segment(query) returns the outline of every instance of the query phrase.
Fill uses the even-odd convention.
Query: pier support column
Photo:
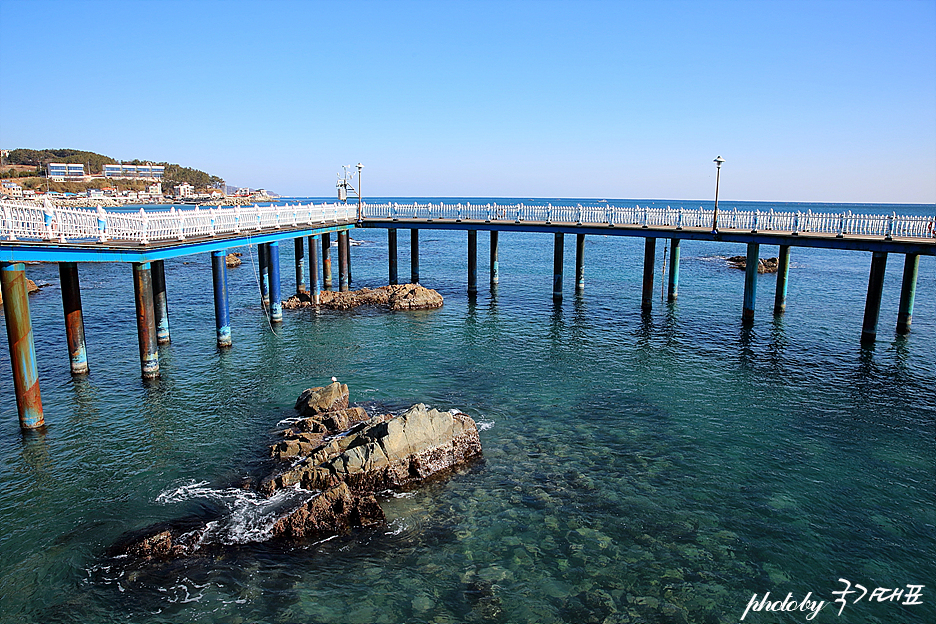
[[[320,285],[318,273],[319,269],[317,244],[320,236],[312,235],[308,237],[309,255],[310,282],[311,294],[311,300],[313,304],[318,305],[319,301]]]
[[[872,257],[869,278],[869,282],[866,301],[861,338],[861,343],[870,343],[875,341],[879,317],[884,278],[886,268],[887,252],[873,252]]]
[[[642,287],[641,311],[651,311],[653,299],[654,294],[653,289],[654,277],[655,255],[656,239],[649,237],[645,239],[644,261]]]
[[[265,312],[270,307],[269,281],[269,249],[267,243],[260,243],[258,247],[259,278],[261,295],[261,304]]]
[[[339,274],[339,291],[346,292],[349,290],[349,237],[347,230],[338,232],[338,252]]]
[[[411,235],[410,252],[411,250],[411,284],[418,284],[420,279],[419,272],[419,230],[415,228],[410,229]]]
[[[280,273],[279,242],[272,242],[268,244],[269,266],[269,287],[270,309],[270,320],[276,323],[283,321]]]
[[[746,321],[753,320],[755,313],[757,280],[759,260],[759,243],[747,243],[747,249],[743,302],[742,319]]]
[[[575,269],[575,289],[577,293],[583,292],[585,284],[584,277],[584,252],[585,234],[576,234],[576,246]]]
[[[81,302],[79,280],[77,264],[73,262],[60,262],[58,265],[61,285],[66,334],[70,363],[70,368],[73,375],[85,374],[89,372]]]
[[[295,257],[296,290],[297,294],[307,292],[305,258],[305,247],[303,237],[298,237],[294,239]]]
[[[497,285],[499,282],[499,262],[498,255],[499,235],[499,231],[492,230],[490,233],[490,285]]]
[[[789,251],[790,245],[780,245],[779,250],[778,266],[776,290],[774,306],[774,314],[779,315],[785,313],[789,269],[790,261]]]
[[[155,260],[151,262],[151,266],[153,285],[154,307],[156,327],[157,344],[166,344],[171,343],[168,314],[168,305],[166,285],[164,265],[164,261],[160,260]]]
[[[394,285],[398,284],[398,262],[397,239],[397,228],[390,228],[388,231],[388,256],[389,284]]]
[[[906,334],[910,332],[914,302],[919,263],[919,254],[906,254],[902,283],[896,330],[897,334]]]
[[[232,344],[226,276],[226,250],[217,250],[212,252],[212,270],[217,343],[218,347],[230,347]]]
[[[324,233],[321,235],[322,241],[322,259],[323,289],[331,291],[333,284],[331,254],[331,238],[330,233]]]
[[[11,362],[14,391],[16,400],[21,429],[33,429],[45,426],[38,379],[38,374],[27,292],[24,263],[0,263],[0,291],[2,295]]]
[[[468,230],[468,295],[476,295],[478,291],[477,280],[478,275],[477,262],[477,230]]]
[[[554,266],[553,289],[553,301],[561,301],[562,297],[563,279],[563,266],[564,262],[563,258],[564,250],[564,234],[560,232],[554,233]]]
[[[670,264],[668,276],[667,293],[667,301],[670,303],[676,302],[678,295],[679,269],[680,257],[680,247],[681,239],[671,239],[670,252]]]
[[[152,271],[150,263],[132,263],[133,270],[136,313],[141,370],[143,378],[155,378],[159,376],[159,358],[157,344],[155,313],[155,308],[152,283]]]

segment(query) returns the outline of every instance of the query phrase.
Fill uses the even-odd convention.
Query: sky
[[[235,186],[261,187],[289,196],[333,196],[340,166],[363,163],[363,197],[472,197],[712,199],[715,191],[715,156],[723,157],[720,200],[936,203],[936,0],[761,0],[757,1],[449,0],[185,0],[0,0],[0,148],[78,148],[125,160],[166,161],[204,170]]]

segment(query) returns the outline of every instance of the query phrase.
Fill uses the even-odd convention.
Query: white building
[[[4,181],[2,184],[2,193],[11,197],[16,198],[23,198],[23,189],[18,183]]]
[[[184,183],[174,187],[174,196],[177,198],[185,198],[194,196],[194,187],[188,183]]]

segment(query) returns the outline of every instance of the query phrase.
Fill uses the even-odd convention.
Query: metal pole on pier
[[[388,244],[389,284],[394,285],[398,284],[398,261],[397,238],[397,228],[388,228]]]
[[[273,322],[282,322],[283,319],[280,274],[280,266],[279,243],[275,241],[268,243],[269,267],[269,287],[270,311],[270,320]]]
[[[154,309],[156,324],[156,328],[157,344],[167,344],[171,342],[168,314],[168,305],[164,264],[164,260],[155,260],[151,262],[151,266],[153,285]]]
[[[327,290],[331,290],[333,284],[331,254],[331,238],[329,233],[322,233],[322,261],[323,283],[323,289]]]
[[[576,234],[576,246],[575,269],[575,289],[578,294],[584,291],[585,284],[584,275],[584,252],[585,234]]]
[[[218,347],[230,347],[232,343],[226,276],[226,250],[216,250],[211,253],[215,313],[216,321],[216,334]]]
[[[907,334],[910,332],[919,264],[919,254],[906,254],[902,283],[896,331],[899,334]]]
[[[716,188],[713,218],[712,233],[713,235],[718,233],[717,229],[718,207],[718,200],[720,176],[720,167],[724,161],[719,154],[714,161],[717,167]]]
[[[774,314],[779,315],[785,313],[789,268],[790,264],[789,245],[780,245],[779,250],[777,281],[774,308]]]
[[[757,280],[759,260],[759,243],[747,243],[747,249],[745,275],[742,317],[743,321],[749,321],[753,320],[755,313]]]
[[[670,264],[668,276],[667,297],[667,301],[671,303],[676,302],[678,295],[679,269],[680,257],[680,249],[681,239],[676,238],[671,240],[670,253]]]
[[[157,342],[154,298],[153,293],[151,263],[132,263],[133,270],[136,314],[141,370],[143,378],[151,379],[159,376],[159,358]]]
[[[478,291],[477,280],[478,273],[477,264],[477,230],[468,230],[468,295],[476,295]]]
[[[419,272],[419,230],[415,228],[410,229],[411,235],[410,249],[411,255],[411,284],[418,284],[420,279]]]
[[[339,273],[339,291],[346,292],[349,290],[349,279],[350,275],[349,268],[349,235],[347,230],[338,232],[338,251]]]
[[[22,429],[35,429],[45,426],[39,385],[33,333],[31,325],[24,263],[0,263],[0,285],[7,331],[13,380],[20,425]]]
[[[643,312],[652,310],[655,256],[655,251],[656,239],[648,236],[645,240],[644,260],[642,290],[641,308]]]
[[[498,256],[499,232],[491,229],[490,236],[490,284],[493,286],[499,284],[499,261]]]
[[[553,301],[561,301],[562,297],[563,279],[563,266],[564,262],[563,258],[564,250],[564,233],[558,232],[554,234],[554,263],[553,271],[554,275],[553,280]]]
[[[265,311],[270,307],[270,296],[269,289],[270,285],[269,276],[269,248],[267,243],[261,243],[258,247],[259,281],[260,283],[261,304]]]
[[[317,248],[319,236],[315,235],[308,236],[309,254],[310,284],[311,290],[311,300],[314,305],[319,305],[320,285],[318,273],[319,269],[318,264],[318,250]]]
[[[69,354],[71,374],[76,375],[89,373],[81,301],[79,280],[77,264],[73,262],[58,262],[65,322],[66,336]]]
[[[303,237],[298,237],[294,239],[295,259],[296,289],[297,294],[307,292],[306,279],[305,254],[305,249]]]
[[[873,252],[869,276],[869,282],[866,301],[861,338],[861,343],[873,343],[876,339],[877,328],[879,317],[884,277],[886,269],[887,252]]]

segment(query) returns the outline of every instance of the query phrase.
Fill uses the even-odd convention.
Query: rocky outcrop
[[[774,273],[778,271],[779,265],[779,260],[775,257],[770,258],[760,258],[758,263],[757,272],[760,273]],[[725,259],[732,268],[737,268],[742,270],[746,269],[747,258],[743,255],[731,257]]]
[[[27,294],[32,294],[39,291],[39,287],[34,281],[27,278],[26,280]],[[0,293],[0,306],[3,303],[2,298],[2,293]]]
[[[436,291],[417,284],[383,286],[376,289],[365,288],[355,291],[344,292],[336,291],[321,291],[319,297],[319,306],[332,309],[350,309],[363,305],[370,305],[396,311],[434,309],[443,306],[443,297]],[[316,305],[312,302],[310,293],[300,293],[291,297],[282,304],[285,309],[294,309]]]
[[[226,268],[232,268],[240,266],[242,263],[242,259],[241,261],[242,254],[238,252],[231,252],[225,256]]]
[[[385,522],[385,516],[373,493],[353,493],[346,483],[339,483],[323,491],[298,509],[276,522],[272,529],[272,538],[298,540],[328,536],[355,528]]]

